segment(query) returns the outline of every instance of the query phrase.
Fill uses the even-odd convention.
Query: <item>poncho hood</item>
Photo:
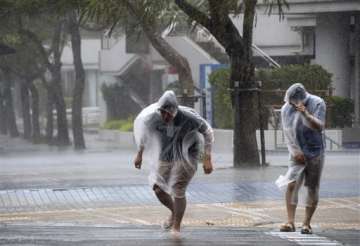
[[[304,103],[309,97],[310,95],[306,90],[304,86],[300,83],[295,83],[288,88],[285,94],[284,101],[288,103],[289,103],[293,100]]]
[[[159,110],[163,110],[169,113],[174,117],[176,116],[178,109],[179,106],[177,100],[175,93],[171,90],[167,90],[169,91],[165,91],[163,95],[160,98],[157,103],[158,107]]]

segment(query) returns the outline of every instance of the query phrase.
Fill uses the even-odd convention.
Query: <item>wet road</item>
[[[182,240],[175,240],[157,226],[168,212],[160,207],[147,183],[148,166],[138,171],[131,165],[135,150],[118,150],[109,143],[90,142],[89,149],[77,153],[70,148],[60,149],[43,145],[30,145],[20,140],[0,139],[0,245],[180,245],[343,245],[358,245],[360,241],[359,231],[360,219],[360,152],[346,152],[328,153],[322,180],[320,208],[314,219],[316,235],[306,238],[298,233],[284,235],[277,232],[278,225],[284,221],[283,195],[274,184],[274,180],[286,171],[288,157],[286,152],[273,152],[268,154],[269,167],[249,169],[231,169],[231,156],[227,153],[215,153],[213,158],[216,169],[212,175],[205,175],[199,170],[188,190],[189,207],[184,219],[185,228]],[[300,210],[297,219],[300,221],[304,211]]]

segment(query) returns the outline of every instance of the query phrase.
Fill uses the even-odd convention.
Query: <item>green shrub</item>
[[[65,105],[66,105],[66,109],[71,109],[72,108],[72,104],[73,98],[71,97],[64,97]]]
[[[130,96],[129,89],[125,86],[116,83],[108,85],[103,84],[101,88],[104,100],[106,104],[106,108],[107,118],[108,121],[113,120],[126,119],[132,115],[134,115],[141,111],[140,105],[135,102]]]
[[[135,117],[131,116],[127,119],[123,120],[112,120],[108,121],[104,124],[102,128],[105,129],[117,130],[122,131],[132,131],[133,129],[133,124],[134,118]]]
[[[342,128],[347,127],[351,127],[352,125],[354,109],[354,103],[352,99],[336,96],[331,96],[333,97],[329,97],[328,104],[328,108],[332,109],[328,111],[329,116],[330,120],[330,127],[338,127]]]
[[[291,85],[295,83],[302,83],[307,90],[322,97],[325,97],[326,93],[320,94],[317,92],[312,92],[317,90],[328,91],[331,84],[331,74],[329,73],[319,65],[307,65],[290,65],[279,68],[271,69],[261,69],[256,71],[256,81],[262,81],[262,88],[264,91],[262,94],[262,101],[263,105],[262,112],[265,124],[263,125],[267,126],[268,119],[270,115],[269,110],[267,106],[272,105],[282,105],[285,91]],[[229,90],[228,89],[230,77],[230,68],[225,68],[214,71],[210,76],[209,79],[213,89],[214,122],[216,127],[221,128],[229,129],[233,128],[233,112]],[[265,92],[271,90],[279,90],[278,92]],[[258,122],[254,122],[254,124],[258,124]]]
[[[286,89],[295,83],[302,83],[307,90],[326,90],[330,87],[332,74],[328,72],[319,65],[309,65],[311,64],[300,65],[290,65],[284,66],[280,68],[270,69],[264,69],[257,71],[256,75],[256,79],[263,81],[263,88],[270,89]]]
[[[232,129],[234,122],[233,117],[234,115],[231,102],[231,96],[230,98],[228,87],[230,75],[230,69],[224,68],[216,71],[211,74],[209,78],[209,82],[211,83],[213,90],[213,107],[214,123],[215,127],[219,128],[228,129]]]

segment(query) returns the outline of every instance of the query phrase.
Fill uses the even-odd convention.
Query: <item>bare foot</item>
[[[180,231],[173,228],[172,228],[170,232],[173,239],[181,239],[181,235]]]

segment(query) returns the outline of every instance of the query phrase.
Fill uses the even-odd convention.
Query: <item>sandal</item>
[[[280,232],[295,232],[296,228],[295,230],[295,226],[294,223],[286,223],[280,226]]]
[[[303,225],[301,230],[301,234],[312,234],[312,232],[313,234],[312,229],[310,225]]]

